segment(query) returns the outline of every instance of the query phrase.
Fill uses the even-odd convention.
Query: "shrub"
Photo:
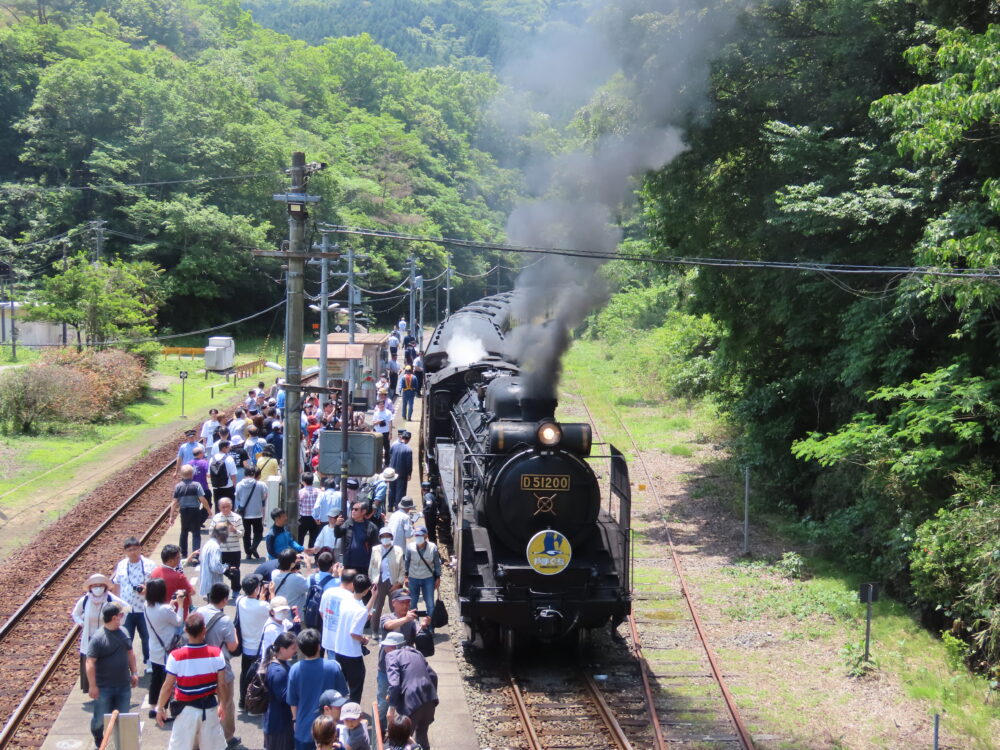
[[[103,416],[108,400],[108,389],[94,373],[47,364],[37,364],[26,367],[9,370],[0,375],[0,422],[17,432],[31,432],[37,424],[44,422],[77,421],[87,421]]]
[[[42,361],[47,364],[76,371],[90,373],[96,377],[107,392],[107,398],[102,410],[119,409],[141,396],[146,386],[145,367],[142,358],[118,349],[88,350],[80,352],[70,349],[61,349],[46,354]]]

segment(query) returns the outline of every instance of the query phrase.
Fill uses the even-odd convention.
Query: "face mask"
[[[286,611],[282,611],[281,612],[277,612],[274,616],[276,620],[281,621],[285,621],[291,619],[290,613]]]
[[[106,592],[106,587],[102,586],[96,586],[91,589],[91,594],[96,597],[102,597]]]
[[[382,538],[380,541],[383,546],[388,548],[388,547],[392,546],[392,539],[390,538]]]

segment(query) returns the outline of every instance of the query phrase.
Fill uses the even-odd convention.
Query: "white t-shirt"
[[[323,619],[322,630],[322,647],[330,651],[336,651],[336,633],[338,628],[341,607],[346,598],[353,599],[353,593],[337,585],[337,587],[325,590],[321,599],[320,610]]]
[[[263,654],[274,642],[278,636],[283,632],[289,631],[294,625],[291,619],[285,620],[279,623],[269,616],[265,623],[261,639],[261,644],[260,653]]]
[[[232,477],[237,474],[235,461],[231,455],[219,452],[215,452],[210,462],[209,475],[209,480],[211,483],[211,465],[217,461],[224,459],[226,469],[227,483],[221,489],[229,488],[234,486]]]
[[[240,418],[231,420],[228,426],[231,436],[239,434],[241,437],[244,437],[244,430],[247,424],[247,420]]]
[[[240,596],[237,602],[237,606],[242,636],[243,653],[247,655],[257,655],[261,640],[264,626],[269,618],[269,602],[244,596]]]
[[[207,441],[212,441],[215,430],[220,427],[220,423],[216,420],[208,420],[203,423],[202,429],[200,435],[201,438]]]
[[[334,653],[350,657],[358,657],[363,655],[360,641],[351,637],[351,635],[361,635],[370,613],[363,603],[355,599],[352,593],[349,599],[344,597],[341,604],[335,637]]]

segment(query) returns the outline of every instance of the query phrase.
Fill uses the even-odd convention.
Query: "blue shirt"
[[[312,725],[319,712],[318,702],[322,693],[329,689],[334,689],[346,696],[350,691],[337,660],[321,658],[305,659],[295,662],[289,673],[287,699],[289,704],[297,707],[295,726],[295,737],[298,742],[312,741]]]
[[[338,490],[326,489],[321,492],[319,497],[313,508],[312,517],[317,520],[320,524],[326,524],[329,517],[329,511],[332,509],[339,513],[341,509],[341,494]]]
[[[190,464],[194,459],[194,448],[200,445],[198,442],[185,442],[180,445],[178,451],[177,455],[181,460],[181,464]]]
[[[272,559],[276,558],[281,551],[289,547],[293,548],[297,552],[302,552],[304,547],[295,541],[287,527],[282,527],[272,526],[265,538],[265,543],[268,557]]]
[[[263,730],[264,734],[279,734],[291,727],[293,721],[290,707],[287,701],[287,691],[289,679],[289,664],[274,660],[267,667],[265,680],[269,696],[268,705],[264,715]]]

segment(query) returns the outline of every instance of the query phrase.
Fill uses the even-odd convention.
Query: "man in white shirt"
[[[213,526],[208,542],[202,546],[200,550],[196,550],[188,557],[189,561],[196,559],[200,561],[200,575],[198,593],[200,593],[207,601],[212,587],[215,583],[223,583],[229,567],[221,559],[221,547],[226,542],[229,533],[227,524],[221,523]]]
[[[380,405],[373,414],[373,431],[382,436],[383,445],[384,463],[388,463],[389,459],[390,444],[393,414],[390,410],[385,407],[384,402]]]
[[[326,477],[323,481],[324,488],[313,507],[312,516],[318,523],[322,524],[326,523],[331,511],[341,512],[342,508],[342,500],[340,491],[337,488],[337,480],[333,477]]]
[[[310,554],[315,554],[324,547],[329,549],[333,552],[335,560],[341,557],[342,539],[337,537],[335,532],[337,525],[336,521],[340,517],[340,513],[339,509],[331,507],[328,511],[327,525],[322,528],[317,536],[314,548],[306,550]]]
[[[354,581],[357,571],[352,569],[344,569],[341,573],[341,578],[339,586],[329,588],[325,590],[321,599],[320,610],[323,619],[322,630],[322,646],[326,651],[328,659],[335,659],[336,638],[339,624],[341,606],[346,599],[352,598]]]
[[[404,565],[404,549],[393,544],[393,534],[389,528],[385,527],[379,531],[379,545],[373,549],[368,572],[374,590],[371,609],[371,630],[377,635],[383,606],[387,598],[393,591],[402,588],[405,576]]]
[[[210,446],[214,441],[214,433],[220,426],[218,419],[218,409],[213,408],[209,410],[209,419],[204,422],[200,434],[200,440],[204,446]]]
[[[149,657],[149,638],[145,616],[145,584],[156,566],[154,562],[141,554],[140,541],[135,537],[129,537],[124,541],[125,557],[119,561],[111,579],[113,593],[121,597],[131,608],[122,623],[122,627],[131,645],[137,629],[140,637],[146,674],[153,672]]]
[[[237,409],[232,420],[227,425],[231,438],[237,435],[240,436],[241,442],[244,438],[244,431],[247,421],[245,418],[245,413],[243,409]]]
[[[224,497],[235,499],[235,487],[237,480],[237,470],[235,462],[230,454],[230,442],[226,440],[221,440],[218,445],[218,452],[214,454],[209,466],[209,476],[213,491],[213,497],[217,512],[219,500]]]
[[[387,524],[393,538],[393,544],[403,550],[405,550],[407,541],[413,535],[413,531],[410,513],[415,506],[414,500],[410,496],[405,496],[400,500],[399,507],[391,513],[388,519]]]
[[[219,500],[219,512],[212,517],[212,526],[222,524],[228,527],[228,535],[226,540],[221,546],[221,560],[229,567],[226,575],[230,582],[232,591],[238,591],[240,586],[240,572],[239,568],[241,561],[240,546],[244,531],[243,521],[240,515],[233,511],[233,501],[225,497]]]
[[[244,710],[247,687],[252,676],[252,665],[262,655],[260,647],[263,634],[263,629],[270,615],[270,604],[261,597],[266,590],[266,585],[257,575],[248,575],[242,581],[241,586],[243,593],[237,600],[236,608],[241,627],[242,647],[240,674],[239,708]]]
[[[363,635],[363,630],[368,620],[368,610],[362,600],[372,586],[369,577],[360,572],[353,579],[353,596],[341,599],[334,640],[334,651],[336,660],[340,665],[349,687],[351,700],[361,703],[366,671],[362,647],[366,645],[369,639]],[[332,590],[324,594],[324,599]]]

